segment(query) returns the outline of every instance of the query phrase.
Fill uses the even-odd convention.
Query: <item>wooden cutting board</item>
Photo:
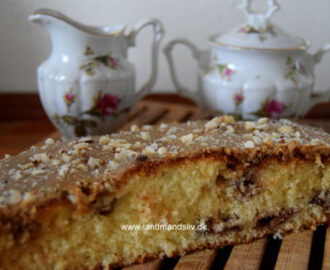
[[[136,265],[124,268],[126,270],[157,270],[164,269],[187,270],[200,270],[215,269],[238,270],[245,269],[249,270],[256,269],[274,269],[278,270],[282,269],[287,270],[295,269],[299,270],[310,269],[317,269],[330,270],[330,229],[325,226],[319,226],[315,232],[307,231],[286,236],[281,240],[275,240],[271,237],[262,239],[246,245],[239,245],[232,247],[226,247],[222,249],[200,251],[177,258],[170,258],[162,260],[157,260],[141,265]],[[212,117],[210,113],[202,112],[195,107],[190,105],[177,104],[151,101],[142,101],[131,114],[127,122],[121,129],[128,129],[133,124],[143,125],[146,124],[157,124],[161,122],[184,122],[189,120],[208,119]],[[15,122],[0,123],[0,153],[1,157],[5,153],[15,154],[27,148],[38,140],[41,142],[47,137],[59,138],[59,134],[55,132],[49,123],[40,123],[33,121],[21,123]],[[311,119],[309,120],[300,120],[300,122],[307,123],[316,126],[323,127],[326,131],[330,132],[330,121],[326,120]]]

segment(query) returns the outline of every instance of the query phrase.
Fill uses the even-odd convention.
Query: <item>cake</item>
[[[315,229],[318,224],[328,223],[330,214],[330,136],[324,131],[285,120],[276,121],[263,118],[253,122],[235,122],[231,116],[221,116],[208,121],[189,122],[182,124],[163,124],[156,126],[132,126],[131,130],[109,135],[78,138],[62,142],[48,139],[39,147],[34,147],[16,156],[6,156],[0,162],[0,269],[106,269],[144,262],[150,259],[182,255],[196,250],[250,242],[271,234],[278,238],[288,233],[308,229]]]

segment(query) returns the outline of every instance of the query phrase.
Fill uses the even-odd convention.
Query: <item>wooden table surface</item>
[[[330,270],[330,230],[325,226],[320,226],[315,232],[307,231],[286,236],[281,240],[275,240],[271,237],[262,239],[247,245],[238,245],[234,247],[228,247],[221,249],[196,252],[179,258],[173,258],[155,261],[142,265],[128,267],[124,269],[137,270],[182,269],[186,270],[195,269],[201,270],[205,269],[286,269],[284,270],[295,269],[299,270],[308,269],[323,269]],[[0,157],[7,153],[12,155],[28,148],[32,145],[39,143],[49,136],[55,137],[59,137],[59,135],[49,121],[44,117],[35,117],[31,119],[28,117],[22,117],[22,119],[1,117],[1,110],[0,113]],[[127,129],[133,123],[141,125],[146,124],[157,124],[161,122],[170,122],[174,121],[181,122],[198,119],[208,119],[211,117],[210,113],[200,111],[194,106],[190,104],[179,104],[146,100],[139,103],[137,107],[131,114],[127,122],[122,128]],[[326,130],[330,132],[330,121],[327,117],[322,119],[306,119],[301,122],[323,127]]]

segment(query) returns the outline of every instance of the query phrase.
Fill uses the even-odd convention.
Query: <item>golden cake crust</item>
[[[224,116],[207,121],[190,122],[183,124],[163,124],[154,127],[150,126],[137,127],[133,125],[130,131],[122,131],[116,134],[102,136],[86,137],[63,142],[47,139],[41,147],[34,147],[16,156],[6,156],[0,163],[0,219],[6,223],[10,220],[20,219],[26,221],[36,215],[37,211],[50,203],[68,202],[74,206],[80,211],[88,211],[90,205],[98,197],[105,195],[115,195],[128,180],[130,175],[137,173],[147,175],[156,173],[159,168],[165,165],[211,156],[225,158],[234,165],[240,164],[240,160],[251,162],[269,157],[276,157],[285,161],[297,156],[312,160],[318,158],[327,159],[330,154],[330,136],[322,130],[296,124],[288,120],[273,121],[263,118],[256,122],[235,122],[233,118]]]

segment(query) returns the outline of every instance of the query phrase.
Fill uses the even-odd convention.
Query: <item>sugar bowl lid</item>
[[[240,6],[247,18],[247,22],[239,26],[224,34],[218,34],[211,36],[210,41],[217,46],[228,47],[232,49],[251,50],[305,50],[308,46],[305,40],[299,37],[294,36],[287,33],[283,30],[270,22],[270,18],[274,13],[280,9],[280,7],[276,0],[268,0],[268,11],[264,14],[256,14],[251,9],[251,0],[243,0]]]

